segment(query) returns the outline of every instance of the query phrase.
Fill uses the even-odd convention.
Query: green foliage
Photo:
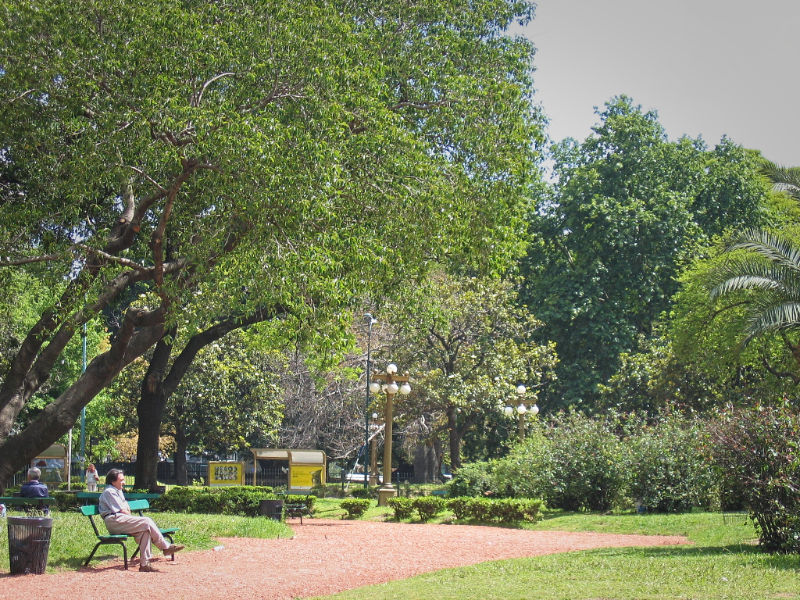
[[[412,516],[414,509],[414,499],[402,497],[392,497],[387,500],[387,505],[393,510],[395,519],[400,520],[409,518]]]
[[[609,510],[624,492],[625,472],[623,457],[623,445],[616,432],[618,424],[615,416],[592,418],[577,412],[568,412],[557,415],[553,418],[549,435],[550,442],[548,459],[551,463],[547,485],[548,491],[545,497],[548,505],[569,510]]]
[[[349,499],[343,499],[340,503],[341,508],[347,511],[348,518],[357,518],[365,513],[371,503],[369,499],[351,498]]]
[[[750,408],[727,408],[721,411],[710,432],[709,449],[715,465],[730,479],[738,483],[758,532],[761,545],[769,551],[800,553],[800,445],[800,411],[785,402],[778,406],[758,406]]]
[[[444,510],[446,503],[445,499],[435,496],[423,496],[412,499],[413,510],[416,510],[422,522],[426,522]]]
[[[503,498],[499,499],[467,497],[450,498],[446,502],[446,507],[454,513],[457,520],[472,520],[482,522],[493,521],[508,524],[524,520],[535,522],[541,519],[541,510],[545,504],[540,499],[520,498]]]
[[[224,488],[192,487],[185,486],[175,486],[152,503],[153,508],[166,511],[181,512],[257,516],[260,514],[260,500],[275,499],[272,488],[264,486],[235,486]]]
[[[584,143],[564,142],[555,152],[557,183],[540,201],[540,210],[531,218],[534,238],[522,267],[527,282],[522,295],[532,312],[547,325],[540,330],[536,339],[556,341],[559,357],[556,383],[547,388],[546,406],[572,405],[594,410],[598,383],[604,382],[618,369],[620,353],[635,351],[642,336],[648,337],[656,320],[667,309],[678,286],[676,278],[685,261],[696,255],[712,237],[728,229],[762,222],[761,206],[767,193],[756,156],[724,140],[710,153],[700,140],[669,141],[654,112],[643,113],[628,97],[611,99],[599,113],[599,122]]]
[[[368,488],[360,487],[354,487],[351,491],[350,489],[350,494],[355,498],[360,498],[373,499],[377,498],[377,486],[367,487]]]
[[[0,0],[2,75],[0,79],[0,180],[0,249],[3,265],[31,273],[64,296],[31,313],[44,326],[3,359],[21,358],[16,374],[0,385],[0,470],[6,476],[29,457],[11,454],[55,440],[113,377],[170,331],[165,341],[182,351],[187,340],[218,325],[269,320],[268,347],[313,347],[320,356],[340,354],[348,338],[345,325],[356,299],[396,294],[396,281],[419,282],[434,263],[478,273],[504,273],[523,252],[543,133],[543,116],[532,100],[532,43],[504,34],[510,23],[530,18],[534,4],[519,0],[475,0],[466,11],[460,3],[282,1],[201,3],[178,0],[144,0],[135,4],[98,0],[89,9],[77,2]],[[48,382],[77,327],[102,314],[113,331],[137,335],[112,335],[108,350],[95,355],[85,374],[73,377],[58,395],[58,410],[39,414],[11,445],[8,437],[20,407],[31,400],[31,381]]]
[[[709,507],[712,501],[711,495],[717,483],[717,479],[706,459],[703,446],[706,428],[704,423],[684,417],[680,412],[675,411],[660,415],[654,423],[644,423],[629,434],[624,445],[629,479],[627,491],[630,496],[646,507],[648,511],[665,512],[679,512],[702,506]]]
[[[480,461],[462,465],[455,474],[449,485],[449,494],[452,496],[479,496],[491,491],[493,487],[491,472],[491,466],[490,462]]]

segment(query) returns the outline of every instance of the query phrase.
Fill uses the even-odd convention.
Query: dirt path
[[[138,573],[138,560],[125,572],[121,559],[98,562],[79,570],[44,575],[0,576],[0,598],[32,597],[41,600],[72,598],[106,600],[138,599],[163,595],[171,599],[281,600],[334,593],[342,590],[404,578],[430,571],[494,560],[605,547],[674,545],[688,543],[688,539],[677,536],[652,536],[517,530],[481,526],[412,524],[338,520],[306,519],[303,525],[292,525],[295,535],[292,539],[271,539],[220,538],[223,549],[180,553],[174,563],[162,557],[153,562],[159,573]]]

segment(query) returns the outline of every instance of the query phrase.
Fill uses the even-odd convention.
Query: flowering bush
[[[798,446],[800,435],[800,413],[785,402],[777,407],[758,406],[754,408],[738,409],[729,407],[720,413],[717,419],[710,427],[710,450],[714,463],[728,478],[738,482],[751,516],[756,525],[761,545],[771,551],[800,553],[800,452]]]

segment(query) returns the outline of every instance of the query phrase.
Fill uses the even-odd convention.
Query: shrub
[[[55,500],[55,506],[58,510],[65,511],[69,511],[78,509],[80,505],[75,494],[61,491],[52,491],[51,495]]]
[[[680,413],[675,412],[661,416],[654,424],[641,426],[628,440],[626,446],[629,480],[629,493],[650,511],[661,512],[689,511],[693,506],[710,505],[710,490],[715,488],[716,478],[701,449],[703,429],[696,421],[687,419]]]
[[[550,489],[553,465],[551,449],[551,445],[541,419],[530,421],[528,428],[528,433],[522,443],[514,445],[507,456],[492,463],[491,476],[491,486],[496,496],[522,498],[536,498],[545,497]]]
[[[549,505],[569,510],[588,510],[603,511],[611,509],[615,501],[621,496],[625,481],[625,471],[621,442],[615,431],[619,424],[615,414],[605,418],[591,418],[577,412],[557,414],[547,435],[550,441],[547,473],[549,480],[545,486],[545,496]]]
[[[452,510],[457,519],[470,519],[483,522],[494,521],[505,523],[511,523],[523,520],[535,522],[541,519],[540,512],[544,502],[539,499],[518,499],[506,498],[498,499],[463,497],[449,499],[446,504],[447,508]]]
[[[481,496],[488,492],[492,492],[491,467],[488,462],[475,462],[465,464],[460,467],[454,476],[449,486],[449,494],[452,496]]]
[[[412,500],[413,507],[419,515],[421,521],[426,522],[436,515],[442,512],[445,508],[445,500],[442,498],[434,496],[422,496]]]
[[[470,517],[470,501],[475,498],[461,496],[461,497],[451,498],[446,500],[446,507],[453,512],[456,519],[465,519]]]
[[[355,498],[360,498],[373,499],[377,497],[376,487],[368,488],[360,487],[355,487],[350,491],[351,495]]]
[[[766,549],[772,551],[800,553],[800,450],[798,442],[800,435],[800,414],[785,401],[781,406],[740,409],[726,408],[709,428],[710,450],[714,464],[732,480],[739,482],[751,516],[759,533],[760,544]]]
[[[224,488],[217,488],[186,486],[176,486],[163,495],[152,503],[153,507],[162,510],[177,512],[208,513],[213,514],[236,514],[248,516],[258,516],[260,512],[260,500],[276,498],[271,487],[263,486],[236,486]]]
[[[340,505],[348,514],[348,518],[356,518],[364,514],[369,507],[371,502],[367,499],[351,498],[353,499],[345,499],[341,501]]]
[[[394,512],[394,518],[398,520],[410,518],[412,516],[414,508],[413,503],[414,502],[411,498],[393,497],[387,500],[388,505]]]

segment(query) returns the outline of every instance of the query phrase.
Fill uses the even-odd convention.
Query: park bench
[[[117,544],[122,545],[125,569],[128,569],[127,547],[125,543],[128,538],[133,536],[126,534],[101,534],[94,519],[96,517],[102,520],[99,509],[97,505],[92,504],[80,507],[82,514],[88,517],[95,534],[98,541],[91,553],[83,565],[87,566],[101,545]],[[149,509],[149,502],[145,499],[129,501],[129,506],[132,512],[136,512],[142,517],[143,511]],[[160,528],[161,534],[171,542],[169,543],[174,543],[172,535],[180,529],[176,528]],[[137,555],[139,549],[138,547],[131,556],[131,560]],[[174,561],[175,557],[173,553],[172,560]]]
[[[304,515],[310,517],[311,515],[309,507],[309,496],[306,496],[303,501],[288,502],[284,501],[284,514],[287,518],[291,517],[294,518],[299,517],[302,526],[302,520]]]
[[[162,494],[158,493],[130,492],[123,489],[126,500],[130,501],[135,500],[153,500],[161,497]],[[81,491],[76,493],[76,497],[79,501],[83,501],[83,505],[90,503],[90,502],[97,503],[102,492],[93,492]]]
[[[15,506],[16,507],[23,507],[26,512],[41,510],[45,512],[49,512],[49,506],[57,501],[53,496],[43,497],[30,497],[12,496],[10,497],[0,497],[0,504],[3,504],[7,507]]]

